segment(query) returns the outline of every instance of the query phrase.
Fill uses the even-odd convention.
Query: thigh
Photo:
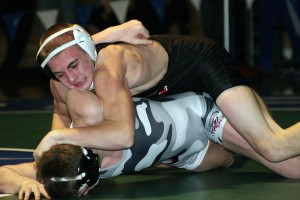
[[[232,88],[225,91],[217,98],[217,104],[220,109],[223,113],[229,122],[237,132],[241,134],[243,138],[245,138],[253,148],[259,151],[263,151],[266,147],[262,148],[262,141],[266,141],[273,142],[274,137],[271,137],[274,133],[282,130],[278,124],[273,120],[260,97],[250,88],[246,86],[239,86]]]
[[[215,169],[222,167],[226,167],[230,166],[233,162],[234,161],[234,157],[232,152],[225,149],[220,145],[211,141],[209,141],[209,146],[207,152],[199,166],[195,169],[192,171],[198,172],[202,172]]]

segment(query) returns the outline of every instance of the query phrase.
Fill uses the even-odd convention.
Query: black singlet
[[[156,97],[161,94],[174,94],[191,91],[201,92],[205,92],[211,95],[214,100],[224,91],[232,87],[240,85],[245,85],[246,83],[240,72],[240,70],[237,64],[228,52],[219,44],[207,38],[195,38],[187,36],[165,35],[152,36],[151,39],[157,41],[164,47],[168,54],[169,58],[168,70],[164,78],[154,87],[135,96],[150,98]]]
[[[203,37],[200,38],[196,37],[177,35],[157,35],[149,38],[160,43],[166,51],[169,57],[168,69],[166,74],[162,80],[154,87],[148,90],[138,94],[134,97],[150,98],[151,99],[159,97],[159,95],[164,94],[171,95],[191,91],[208,93],[212,98],[215,101],[220,94],[224,91],[235,86],[242,85],[246,85],[246,82],[243,76],[241,75],[240,70],[236,62],[228,52],[219,44],[207,38]],[[103,48],[109,45],[108,43],[97,44],[97,51],[99,52]]]

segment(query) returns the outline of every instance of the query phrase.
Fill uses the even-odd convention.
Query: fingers
[[[153,41],[145,38],[136,38],[135,41],[134,39],[132,43],[135,44],[139,44],[152,45],[153,43]]]
[[[36,200],[40,200],[40,192],[38,188],[36,187],[34,187],[33,190],[34,195],[35,199]]]
[[[84,196],[88,193],[88,189],[86,188],[82,189],[78,194],[78,196]]]
[[[150,36],[149,31],[144,27],[142,23],[138,21],[139,22],[138,24],[140,31],[139,29],[139,33],[137,37],[137,44],[145,44],[149,45],[153,44],[153,41],[148,39]]]
[[[136,28],[140,30],[137,30],[141,33],[139,34],[142,35],[146,38],[148,38],[150,36],[149,32],[145,26],[143,25],[141,21],[137,20],[130,20],[128,23],[127,21],[128,25],[129,26],[134,27],[138,27]]]
[[[142,27],[140,35],[145,36],[143,37],[148,38],[150,35],[148,30],[144,27]]]
[[[27,200],[31,199],[30,198],[31,193],[33,193],[35,198],[35,200],[40,200],[40,193],[37,186],[35,185],[30,186],[32,187],[27,187],[23,188],[23,187],[21,188],[18,195],[19,199]]]
[[[46,191],[43,185],[41,184],[33,184],[33,185],[22,187],[19,192],[18,197],[20,199],[25,200],[29,200],[30,198],[30,196],[33,192],[34,198],[36,200],[40,200],[41,198],[41,193],[45,198],[50,199],[52,199],[51,198]]]
[[[153,44],[153,41],[148,39],[150,36],[149,32],[143,25],[139,20],[131,20],[129,21],[124,23],[119,27],[122,27],[122,34],[120,38],[120,40],[128,43],[137,45],[140,44],[144,44],[149,45]]]
[[[87,190],[84,192],[84,196],[86,196],[88,194],[89,190]]]
[[[31,192],[28,192],[20,190],[18,196],[19,199],[22,200],[29,200],[29,199]]]
[[[141,30],[139,30],[140,34],[138,35],[141,35],[146,38],[149,38],[150,35],[148,30],[144,27],[142,23],[140,22],[137,26],[139,27],[137,28]]]
[[[135,44],[144,44],[149,45],[153,44],[153,41],[148,39],[150,37],[149,32],[145,27],[138,27],[138,29],[139,30],[135,31],[139,33],[135,38],[133,42]]]
[[[39,190],[42,195],[47,199],[51,199],[51,198],[46,191],[43,184],[39,184]]]

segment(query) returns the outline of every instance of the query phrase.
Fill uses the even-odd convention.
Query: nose
[[[77,77],[76,73],[71,70],[66,70],[65,74],[67,78],[70,83],[75,83],[77,79]]]

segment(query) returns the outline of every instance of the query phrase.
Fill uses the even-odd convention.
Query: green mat
[[[50,130],[51,125],[52,113],[15,113],[13,114],[0,114],[0,148],[35,148],[36,146],[46,133]],[[272,114],[274,118],[284,129],[300,120],[300,111],[273,111]]]
[[[229,168],[220,169],[204,173],[195,173],[177,169],[161,169],[149,168],[136,175],[123,175],[108,179],[101,180],[99,185],[87,196],[81,199],[91,199],[114,200],[112,199],[126,200],[130,199],[137,200],[152,200],[156,199],[165,200],[262,200],[284,200],[282,199],[297,200],[300,196],[300,180],[295,180],[283,178],[257,163],[251,160],[238,155],[233,166]],[[29,148],[35,148],[38,142],[49,129],[51,120],[51,114],[0,114],[0,147]],[[279,121],[281,126],[286,127],[298,121],[300,117],[300,111],[280,111],[272,113],[275,119]],[[2,197],[3,200],[17,200],[19,196],[15,195],[14,196]]]

